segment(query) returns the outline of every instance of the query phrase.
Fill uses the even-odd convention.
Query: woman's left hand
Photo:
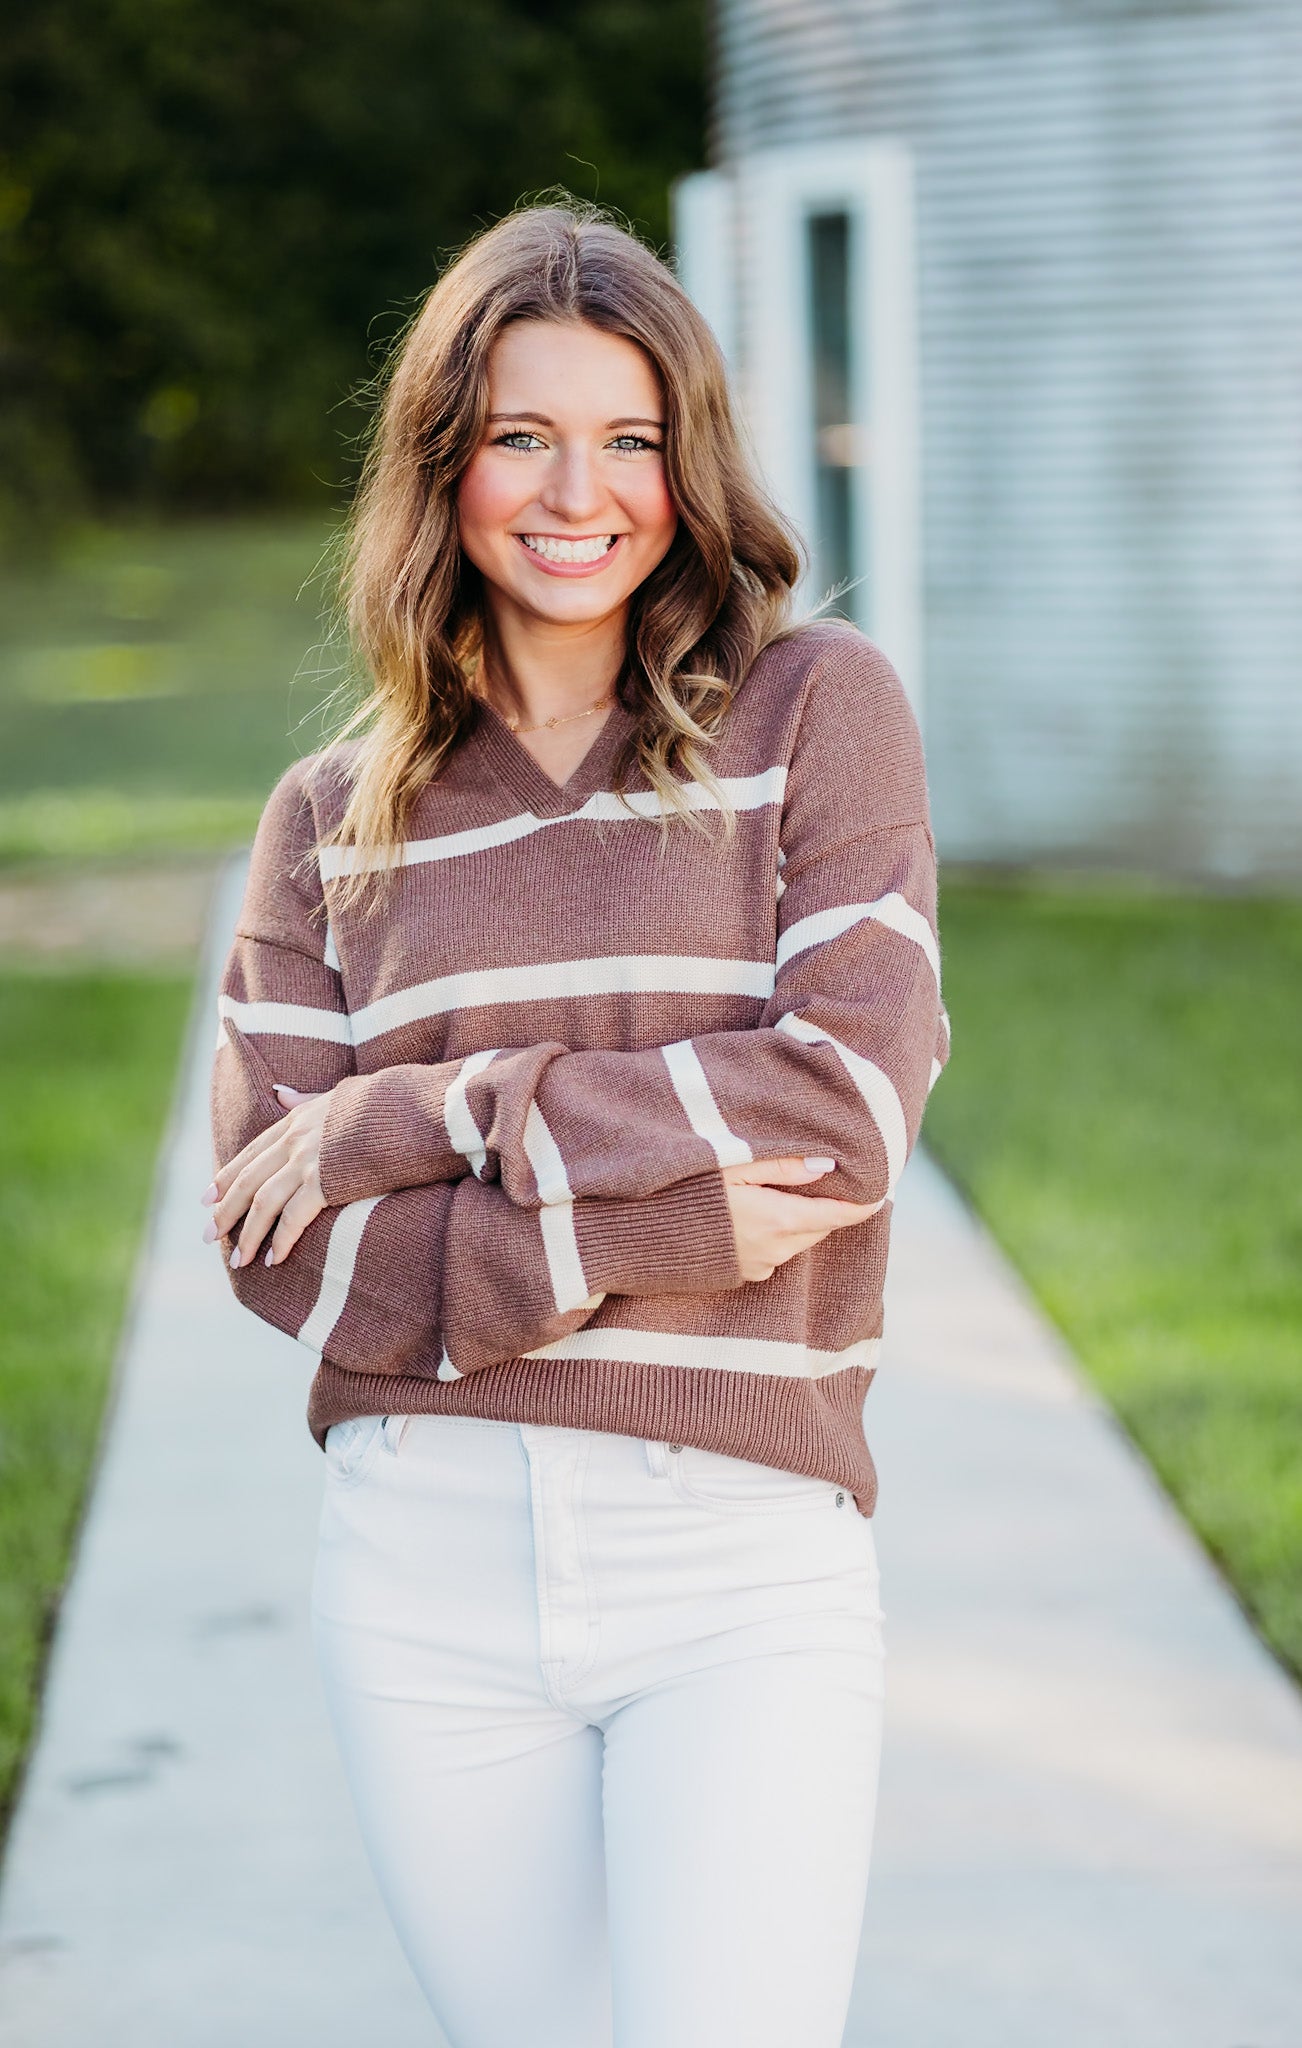
[[[247,1265],[257,1253],[270,1227],[276,1225],[264,1262],[271,1265],[283,1260],[304,1230],[326,1206],[319,1175],[321,1134],[332,1090],[307,1094],[287,1084],[275,1084],[278,1097],[292,1105],[283,1117],[260,1134],[219,1171],[200,1199],[213,1207],[202,1241],[212,1242],[232,1229],[242,1215],[245,1219],[230,1261],[232,1267]]]

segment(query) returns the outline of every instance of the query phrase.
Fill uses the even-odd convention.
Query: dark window
[[[852,221],[845,211],[814,213],[807,217],[807,267],[809,286],[809,325],[813,380],[817,532],[812,537],[817,600],[864,567],[863,536],[855,532],[853,474],[858,459],[860,426],[853,418],[851,306]],[[850,618],[866,616],[866,592],[862,586],[845,594],[829,609]]]

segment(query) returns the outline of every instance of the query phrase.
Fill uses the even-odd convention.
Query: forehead
[[[490,353],[488,368],[490,409],[494,411],[528,411],[559,418],[561,414],[606,420],[617,416],[639,414],[649,419],[660,417],[663,402],[658,376],[648,356],[638,344],[585,323],[529,319],[510,323],[498,336]]]

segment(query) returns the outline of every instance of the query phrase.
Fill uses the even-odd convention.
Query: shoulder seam
[[[323,964],[324,954],[284,940],[270,938],[263,934],[246,929],[240,922],[234,928],[233,936],[261,946],[270,947],[277,951],[293,953],[310,960],[319,965]]]

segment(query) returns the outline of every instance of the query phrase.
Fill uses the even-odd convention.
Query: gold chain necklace
[[[550,728],[588,716],[605,707],[613,705],[615,698],[611,693],[593,705],[580,712],[563,716],[552,716],[538,724],[525,726],[508,717],[504,720],[513,733],[525,733]]]

